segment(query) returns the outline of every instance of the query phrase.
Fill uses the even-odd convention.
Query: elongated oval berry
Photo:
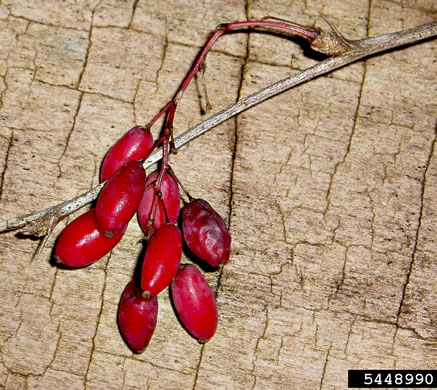
[[[181,267],[178,271],[171,285],[171,294],[175,310],[179,318],[186,329],[190,334],[201,342],[207,342],[215,333],[218,322],[217,306],[214,294],[200,271],[193,265],[189,264]]]
[[[189,248],[196,256],[205,261],[212,266],[216,267],[220,264],[226,264],[230,258],[231,237],[228,229],[224,221],[218,213],[211,207],[209,203],[202,199],[196,199],[185,205],[182,211],[182,228],[185,242]]]
[[[169,286],[175,275],[179,267],[182,254],[182,235],[178,227],[170,224],[166,224],[156,231],[152,236],[147,246],[142,267],[141,282],[141,288],[143,291],[143,296],[147,298],[152,296],[156,296],[168,286]]]
[[[166,173],[163,177],[160,189],[162,197],[158,202],[154,220],[154,227],[156,230],[166,223],[165,216],[167,213],[168,222],[172,224],[176,224],[179,218],[180,206],[180,193],[178,184],[175,178],[170,174]],[[146,189],[139,205],[137,214],[138,216],[139,223],[144,232],[148,233],[148,224],[151,216],[154,200],[156,195],[154,189],[151,187]],[[155,182],[160,172],[158,170],[151,173],[147,178],[146,183],[146,187]]]
[[[152,337],[156,327],[158,311],[158,302],[157,297],[146,299],[141,296],[141,289],[137,287],[133,279],[127,285],[122,295],[119,306],[118,313],[118,322],[121,334],[129,347],[136,353],[140,353],[144,351],[148,345]]]
[[[148,157],[153,149],[154,141],[149,129],[141,126],[135,126],[123,135],[109,150],[105,156],[102,163],[100,175],[100,182],[103,182],[110,178],[117,170],[127,162],[132,160],[139,161]]]
[[[124,234],[126,228],[120,231],[112,237],[106,237],[99,228],[97,222],[94,207],[88,211],[72,221],[61,233],[57,241],[55,249],[55,259],[57,262],[70,267],[82,267],[93,263],[101,258],[112,250],[118,243]]]
[[[169,223],[176,224],[178,220],[180,211],[180,193],[178,184],[175,178],[171,174],[167,173],[163,177],[161,184],[160,191],[162,195],[162,200]]]
[[[155,191],[152,185],[156,179],[158,175],[158,171],[154,171],[147,177],[145,186],[146,188],[143,195],[138,208],[137,213],[138,221],[143,231],[147,234],[149,233],[149,221],[151,217],[153,204],[156,196]],[[162,202],[158,200],[156,211],[155,213],[153,226],[156,231],[158,229],[165,224],[165,214],[163,208]]]
[[[96,216],[98,224],[107,236],[109,237],[121,230],[127,225],[136,212],[139,203],[143,195],[145,179],[145,170],[138,161],[129,161],[118,170],[105,185],[98,198],[96,206]]]

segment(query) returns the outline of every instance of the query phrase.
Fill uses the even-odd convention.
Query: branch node
[[[331,22],[321,13],[321,16],[326,22],[332,30],[328,32],[322,29],[318,29],[318,33],[315,37],[311,44],[311,48],[316,51],[329,56],[337,56],[342,55],[356,48],[352,41],[347,40]]]

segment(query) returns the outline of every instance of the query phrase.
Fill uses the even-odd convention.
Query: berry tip
[[[137,350],[131,349],[134,354],[140,354],[144,352],[146,348],[142,348],[144,349]]]
[[[63,263],[59,256],[55,255],[54,258],[54,262],[57,264],[63,264]]]

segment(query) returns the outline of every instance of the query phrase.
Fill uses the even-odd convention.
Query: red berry
[[[165,209],[168,220],[168,222],[172,224],[176,224],[178,220],[179,216],[180,208],[180,193],[178,184],[175,178],[170,174],[166,173],[163,177],[161,184],[160,190],[162,197],[163,206]]]
[[[148,187],[144,192],[143,196],[138,207],[137,214],[139,223],[144,232],[148,234],[149,232],[149,221],[151,217],[152,209],[154,201],[156,197],[155,190],[152,184],[156,179],[158,175],[158,171],[154,171],[147,177],[145,186]],[[155,213],[153,226],[155,230],[159,229],[163,225],[165,224],[165,214],[163,208],[162,202],[158,200],[158,201]]]
[[[148,157],[153,149],[154,141],[149,129],[141,126],[136,126],[131,129],[120,138],[108,151],[103,160],[100,175],[100,182],[103,182],[110,178],[117,170],[127,162],[132,160],[139,161]]]
[[[145,175],[145,170],[138,161],[129,161],[118,170],[105,185],[98,198],[96,206],[96,216],[98,224],[107,236],[111,236],[124,228],[129,222],[135,213],[144,191]]]
[[[158,202],[154,220],[154,227],[156,230],[166,223],[165,218],[165,212],[167,215],[169,223],[176,224],[179,216],[180,208],[180,195],[178,183],[172,175],[166,173],[163,177],[161,184],[160,190],[162,197]],[[154,200],[156,196],[154,188],[152,186],[145,191],[143,197],[138,207],[138,220],[144,232],[148,233],[149,226],[148,224],[151,216]],[[148,177],[146,181],[146,187],[155,182],[159,175],[159,171],[153,171]]]
[[[61,233],[57,241],[55,251],[55,257],[56,261],[70,267],[82,267],[93,263],[111,251],[118,243],[121,239],[126,229],[126,227],[112,237],[106,237],[99,228],[96,220],[95,209],[93,208],[72,221]]]
[[[182,234],[176,225],[166,224],[156,231],[152,236],[147,246],[142,268],[141,281],[141,287],[144,297],[156,296],[170,284],[176,273],[180,264],[182,253]]]
[[[196,256],[205,261],[212,266],[216,267],[220,264],[226,264],[230,258],[231,237],[228,229],[224,221],[218,213],[211,207],[209,203],[201,199],[196,199],[185,205],[182,211],[182,228],[185,242],[189,248]]]
[[[171,285],[171,294],[176,313],[187,331],[201,342],[207,342],[215,333],[218,321],[217,307],[215,297],[210,287],[200,271],[193,265],[189,264],[181,267],[178,271]]]
[[[144,351],[148,345],[153,335],[157,323],[158,305],[157,297],[147,299],[142,297],[140,288],[136,286],[135,281],[131,280],[127,285],[122,295],[119,306],[118,313],[118,321],[121,334],[130,348],[136,353],[140,353]]]

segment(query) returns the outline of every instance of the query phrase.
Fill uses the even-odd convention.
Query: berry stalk
[[[171,101],[165,104],[158,114],[146,126],[150,128],[163,114],[168,114],[164,126],[164,132],[168,131],[172,132],[171,130],[176,109],[179,102],[188,86],[203,65],[210,50],[217,40],[224,35],[232,31],[252,27],[271,27],[292,32],[312,42],[319,36],[320,30],[314,28],[301,26],[290,22],[264,19],[260,20],[241,21],[224,24],[219,25],[206,42],[190,70],[183,80]]]
[[[173,124],[177,106],[185,91],[197,73],[204,65],[207,55],[217,40],[224,35],[232,31],[244,28],[257,27],[271,27],[292,32],[312,42],[316,39],[319,34],[319,30],[310,27],[306,27],[286,21],[263,19],[261,20],[241,21],[224,24],[219,25],[206,42],[187,75],[186,75],[177,91],[172,99],[164,105],[157,115],[148,123],[147,128],[151,128],[160,117],[165,114],[165,118],[161,136],[156,143],[156,146],[162,145],[162,162],[158,179],[155,184],[155,193],[160,190],[162,179],[169,168],[168,157],[169,151],[169,142],[173,153],[177,152],[173,134]],[[155,201],[152,209],[151,218],[153,219],[156,213],[157,201]]]

